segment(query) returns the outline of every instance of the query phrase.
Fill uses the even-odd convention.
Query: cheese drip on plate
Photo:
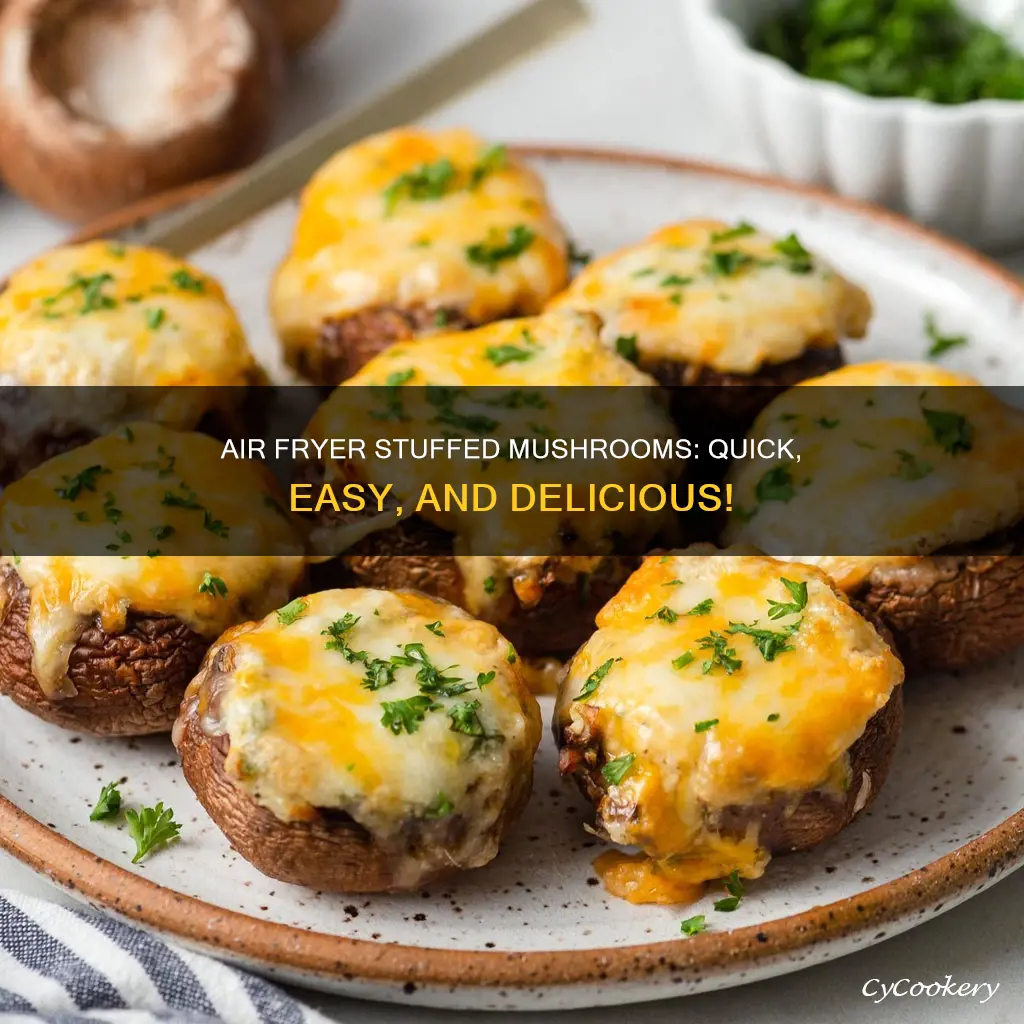
[[[284,512],[274,481],[262,466],[239,460],[220,461],[220,443],[200,434],[181,433],[146,423],[135,423],[118,432],[54,458],[6,489],[0,501],[0,563],[12,567],[29,591],[30,605],[27,627],[33,650],[33,673],[47,697],[74,693],[67,674],[68,658],[83,629],[96,619],[107,633],[123,632],[130,612],[177,617],[200,635],[212,639],[233,624],[283,603],[305,568],[304,541]],[[224,549],[207,555],[177,554],[196,550],[196,534],[202,537],[204,550]],[[121,555],[119,550],[146,548],[150,555]],[[81,554],[105,549],[109,555]],[[43,553],[19,555],[27,550]]]
[[[597,826],[614,843],[639,847],[650,863],[616,861],[611,866],[621,884],[624,871],[645,901],[659,901],[658,879],[681,890],[737,871],[748,879],[760,876],[771,854],[759,832],[757,810],[776,805],[783,816],[791,814],[806,794],[817,791],[841,803],[852,786],[869,795],[871,779],[851,779],[848,752],[903,679],[902,666],[875,630],[834,589],[827,577],[816,569],[757,556],[730,554],[707,556],[680,554],[650,557],[597,616],[597,631],[570,663],[560,694],[555,720],[563,731],[562,771],[579,771],[581,753],[592,785],[598,785]],[[735,818],[737,807],[753,810],[745,824]]]
[[[807,251],[795,236],[779,239],[745,224],[734,226],[719,221],[691,220],[662,228],[645,241],[594,261],[577,276],[567,290],[550,302],[548,308],[595,312],[603,320],[602,339],[610,347],[632,338],[644,368],[661,361],[690,364],[724,373],[753,374],[765,366],[794,360],[810,349],[835,347],[844,337],[862,338],[871,316],[871,303],[865,292],[839,275],[824,259]]]

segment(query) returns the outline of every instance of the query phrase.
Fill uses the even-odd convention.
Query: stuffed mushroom
[[[677,519],[670,505],[630,514],[622,497],[617,512],[578,504],[595,488],[614,488],[618,496],[647,485],[669,487],[680,475],[682,463],[675,458],[675,432],[653,380],[599,342],[595,317],[559,312],[391,347],[333,393],[305,431],[314,442],[360,435],[368,445],[365,457],[328,459],[309,465],[303,500],[317,513],[312,545],[322,555],[341,554],[346,567],[365,585],[391,588],[412,586],[452,601],[496,625],[528,656],[569,654],[593,629],[593,616],[636,565],[635,556],[674,538]],[[652,457],[555,458],[555,445],[581,439],[638,439]],[[390,489],[383,507],[352,516],[323,497],[324,484],[338,495],[352,481]],[[494,445],[497,456],[487,458],[399,456],[397,443],[449,443]],[[477,486],[494,489],[494,507],[483,513],[460,507],[443,496]],[[577,502],[571,509],[564,492],[550,506],[538,497],[541,486],[555,488],[554,480],[576,485]],[[376,457],[377,441],[387,445],[391,457]]]
[[[1024,598],[1024,468],[1024,415],[972,378],[927,365],[882,362],[853,366],[813,380],[777,398],[756,421],[751,436],[790,439],[800,460],[738,461],[729,472],[736,501],[725,532],[726,543],[751,544],[776,556],[809,559],[830,573],[840,588],[879,617],[892,632],[904,662],[914,671],[948,670],[977,664],[1024,644],[1024,619],[1017,613]]]
[[[0,293],[0,381],[7,385],[0,395],[0,470],[7,479],[27,471],[49,456],[110,430],[129,419],[150,419],[178,429],[193,429],[202,421],[223,431],[239,426],[247,386],[264,380],[236,315],[219,283],[199,269],[158,250],[101,241],[54,249],[13,273]]]
[[[649,558],[598,616],[597,631],[568,664],[555,713],[560,773],[576,780],[595,806],[597,833],[617,844],[640,847],[640,856],[607,855],[597,864],[610,891],[633,902],[687,902],[699,896],[702,883],[738,872],[739,878],[759,878],[772,854],[809,849],[839,832],[871,803],[885,779],[902,722],[902,665],[874,626],[858,613],[820,570],[759,556],[730,553],[703,555],[684,552]]]
[[[512,646],[493,627],[448,604],[417,593],[354,589],[322,592],[298,599],[262,620],[231,629],[212,648],[189,690],[173,735],[187,779],[202,804],[239,853],[273,878],[326,891],[369,892],[413,890],[451,872],[487,865],[527,801],[532,783],[532,762],[540,737],[539,708],[525,686],[520,662]]]
[[[272,284],[271,307],[288,364],[318,385],[338,385],[391,343],[477,325],[510,316],[534,314],[567,282],[566,238],[549,207],[541,180],[515,156],[465,131],[429,132],[417,129],[399,129],[366,139],[338,154],[317,173],[303,194],[292,249]]]
[[[867,293],[838,274],[822,258],[807,251],[794,234],[780,240],[745,223],[735,226],[718,221],[692,220],[664,227],[642,242],[592,262],[547,308],[595,312],[603,321],[601,336],[605,344],[630,354],[641,368],[664,384],[706,389],[699,393],[688,392],[677,405],[688,424],[709,431],[745,428],[779,390],[842,365],[841,339],[863,337],[872,313]]]
[[[110,735],[138,735],[170,730],[184,693],[212,641],[230,626],[285,603],[304,576],[304,540],[281,506],[275,482],[263,468],[248,462],[220,461],[221,445],[207,437],[138,423],[54,458],[5,490],[0,504],[0,690],[20,706],[46,720],[77,731]]]

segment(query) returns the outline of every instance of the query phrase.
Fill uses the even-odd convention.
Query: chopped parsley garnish
[[[450,727],[451,731],[475,737],[482,737],[486,734],[478,713],[482,705],[479,700],[455,703],[448,711],[448,716],[451,722]]]
[[[116,503],[115,495],[111,492],[106,493],[103,508],[104,516],[107,521],[115,525],[119,523],[123,518],[123,512],[116,507]]]
[[[424,163],[414,170],[400,175],[383,192],[386,215],[390,216],[403,199],[420,202],[440,199],[447,193],[454,183],[456,176],[455,167],[449,159],[443,158],[431,163]]]
[[[721,912],[732,912],[736,910],[745,895],[745,888],[737,870],[733,870],[723,884],[729,895],[714,902],[714,910]]]
[[[706,916],[701,914],[688,918],[681,923],[680,930],[684,937],[690,937],[706,931]]]
[[[766,662],[773,662],[778,654],[795,649],[788,642],[799,627],[799,622],[778,631],[774,631],[760,628],[753,624],[748,624],[731,622],[727,631],[731,635],[740,634],[750,636],[754,641],[755,645]]]
[[[646,616],[646,620],[651,620],[656,619],[667,624],[674,624],[678,619],[680,615],[667,606],[663,606],[651,615]]]
[[[795,233],[792,233],[785,238],[775,243],[773,248],[787,259],[790,272],[797,274],[807,274],[814,270],[814,260],[812,254],[804,247]]]
[[[691,664],[694,660],[693,652],[687,651],[672,661],[673,668],[679,670]]]
[[[721,668],[730,676],[742,666],[742,661],[736,657],[736,650],[728,645],[728,637],[717,631],[711,631],[708,636],[700,638],[698,642],[700,650],[711,651],[711,657],[703,662],[702,669],[705,675],[711,674],[715,668]]]
[[[618,355],[627,360],[633,363],[637,363],[639,357],[638,340],[638,335],[621,336],[617,337],[615,341],[615,350]]]
[[[635,753],[628,753],[607,762],[601,769],[601,773],[606,782],[612,785],[617,785],[623,781],[633,767],[636,757]]]
[[[196,294],[203,294],[205,291],[205,281],[201,278],[193,274],[186,268],[182,268],[170,275],[170,280],[179,290]]]
[[[610,658],[590,674],[587,678],[582,689],[575,699],[580,700],[592,695],[617,661],[622,660],[619,658]]]
[[[663,288],[671,288],[684,287],[694,282],[692,277],[684,277],[674,273],[667,276],[661,280],[660,285]]]
[[[636,278],[640,278],[654,275],[656,271],[655,267],[649,266],[650,267],[645,267],[633,272],[630,277]]]
[[[688,611],[685,615],[692,617],[699,617],[709,614],[714,605],[714,600],[710,598],[700,602]]]
[[[203,511],[203,527],[208,531],[223,539],[229,537],[229,528],[223,521],[213,518],[209,511],[205,509]]]
[[[934,469],[933,465],[921,459],[909,451],[902,449],[898,449],[894,451],[898,458],[899,462],[896,470],[892,475],[908,481],[915,481],[923,479],[932,473]]]
[[[448,697],[453,697],[464,693],[471,688],[470,684],[455,676],[446,675],[455,665],[440,670],[432,661],[421,643],[410,643],[403,646],[403,654],[392,656],[391,661],[392,666],[419,666],[416,677],[423,692]]]
[[[782,716],[778,713],[772,713],[767,716],[767,722],[772,723],[779,721]]]
[[[527,361],[533,358],[535,354],[535,350],[528,349],[509,344],[489,347],[485,350],[485,357],[497,367],[501,367],[509,363]]]
[[[825,429],[834,429],[839,425],[840,421],[837,419],[833,419],[826,417],[819,417],[813,422]]]
[[[939,330],[935,316],[931,313],[926,313],[924,323],[925,333],[931,343],[926,353],[928,359],[938,359],[946,353],[969,344],[969,338],[965,335],[943,335]]]
[[[714,245],[722,242],[729,241],[750,235],[756,233],[756,228],[748,222],[743,221],[735,227],[711,234],[710,241]]]
[[[465,248],[466,257],[470,263],[483,267],[491,273],[496,273],[499,264],[507,260],[517,258],[532,244],[536,237],[535,233],[529,228],[520,224],[508,229],[503,239],[500,234],[494,231],[487,241],[475,244]]]
[[[89,467],[72,477],[63,476],[64,487],[55,489],[55,493],[64,500],[75,501],[83,491],[95,492],[98,478],[111,472],[108,468],[99,465]]]
[[[166,314],[164,308],[158,308],[147,311],[146,322],[150,330],[158,330],[166,320]]]
[[[495,592],[497,584],[494,576],[488,576],[483,582],[483,589],[486,594],[490,595]]]
[[[439,620],[431,623],[425,624],[426,629],[436,636],[444,638],[443,623]]]
[[[922,413],[936,443],[951,455],[972,450],[973,444],[973,427],[963,415],[947,411],[929,409],[922,407]]]
[[[150,533],[156,540],[161,541],[167,539],[175,533],[174,527],[165,524],[153,527],[150,529]]]
[[[279,624],[285,627],[290,626],[305,614],[308,607],[307,602],[301,598],[297,598],[277,611],[276,613]]]
[[[694,728],[695,733],[699,734],[708,731],[720,723],[719,719],[716,718],[695,723]]]
[[[138,812],[126,810],[129,836],[136,843],[136,853],[131,862],[136,864],[146,857],[160,849],[178,837],[182,826],[173,820],[174,811],[169,808],[165,810],[162,801],[154,807],[144,807]]]
[[[450,816],[454,810],[454,806],[450,800],[444,793],[439,791],[434,800],[424,811],[423,817],[428,820],[444,818]]]
[[[477,162],[473,167],[470,173],[469,187],[471,190],[477,188],[481,182],[494,172],[504,169],[507,165],[507,147],[501,143],[489,147],[482,152]]]
[[[411,735],[417,732],[427,713],[442,709],[443,705],[434,701],[430,696],[417,695],[406,699],[392,702],[382,702],[383,715],[380,723],[394,734],[399,735],[403,732]]]
[[[203,579],[197,591],[202,594],[207,594],[212,597],[225,598],[229,592],[228,587],[223,579],[205,571]]]
[[[517,659],[517,654],[512,644],[509,643],[506,654],[506,662],[510,664],[516,663]]]
[[[805,610],[808,600],[808,590],[806,582],[795,582],[781,577],[781,582],[789,594],[792,600],[788,602],[781,602],[770,599],[768,600],[769,610],[769,618],[775,620],[790,614],[795,614]]]
[[[435,311],[433,319],[434,325],[438,327],[444,327],[448,325],[450,318],[450,314],[448,310],[442,308]]]
[[[102,788],[97,802],[90,814],[89,820],[94,822],[118,816],[121,808],[122,798],[118,788],[119,782],[111,782]]]
[[[593,260],[593,253],[579,248],[574,241],[570,239],[568,244],[567,253],[567,257],[570,263],[576,266],[585,266]]]
[[[494,677],[498,674],[492,668],[490,672],[478,672],[476,675],[476,688],[480,690],[494,682]]]
[[[325,642],[325,650],[337,651],[345,655],[348,660],[358,660],[350,657],[351,651],[345,636],[359,621],[360,617],[347,611],[342,618],[334,621],[320,634],[331,638]]]
[[[371,413],[372,418],[378,420],[394,420],[403,421],[408,419],[404,412],[403,402],[399,392],[401,387],[410,381],[415,375],[415,370],[410,368],[403,371],[394,371],[387,377],[383,386],[372,390],[381,392],[385,406],[384,410]]]
[[[732,276],[755,262],[754,257],[739,250],[710,252],[708,257],[707,272],[715,277]]]
[[[767,471],[758,482],[756,488],[756,495],[758,502],[762,503],[770,501],[789,502],[795,494],[791,472],[788,467],[780,466]]]
[[[190,510],[199,510],[203,507],[198,503],[198,495],[188,487],[181,485],[185,491],[185,495],[179,495],[169,491],[165,493],[161,503],[167,507],[172,507]]]

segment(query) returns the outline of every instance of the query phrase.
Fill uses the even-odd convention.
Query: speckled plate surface
[[[71,737],[4,703],[0,713],[0,846],[91,903],[253,969],[318,988],[371,998],[449,1007],[554,1009],[655,999],[740,984],[829,959],[898,933],[992,884],[1024,858],[1024,652],[966,675],[916,680],[907,688],[907,724],[888,785],[870,812],[835,840],[811,853],[776,860],[734,914],[712,912],[713,894],[692,909],[631,906],[605,896],[590,866],[601,846],[583,831],[584,801],[558,781],[551,737],[544,737],[533,802],[495,863],[443,887],[404,897],[328,897],[264,878],[235,855],[192,797],[167,739],[127,742]],[[927,347],[922,315],[933,311],[945,332],[970,334],[972,343],[946,362],[995,383],[1024,383],[1024,288],[1000,267],[883,213],[789,186],[676,162],[614,154],[532,150],[531,154],[579,245],[604,252],[677,217],[706,216],[750,220],[781,233],[794,230],[872,292],[879,311],[869,342],[848,347],[850,358],[921,358]],[[268,366],[279,370],[264,309],[267,277],[286,247],[295,205],[284,203],[199,255],[196,262],[221,277],[246,320],[255,347]],[[181,843],[138,868],[130,865],[131,842],[122,827],[89,824],[87,815],[102,783],[124,776],[127,801],[171,804],[184,827]],[[678,937],[681,918],[707,912],[710,930],[689,940]]]

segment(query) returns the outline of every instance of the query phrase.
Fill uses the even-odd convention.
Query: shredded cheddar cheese
[[[124,630],[129,612],[174,616],[211,641],[229,626],[284,602],[306,566],[302,538],[277,506],[262,501],[276,498],[276,486],[262,466],[239,460],[220,461],[220,444],[205,435],[177,432],[145,423],[139,423],[56,457],[7,488],[0,499],[0,549],[8,553],[0,561],[14,568],[29,591],[30,605],[27,627],[33,650],[33,672],[43,692],[50,697],[74,694],[67,674],[68,657],[85,627],[95,619],[110,634]],[[20,551],[58,551],[70,548],[74,551],[107,550],[110,554],[14,554]],[[223,553],[195,555],[197,530],[214,550],[223,547]],[[145,546],[151,555],[119,555],[124,546],[134,551]]]
[[[316,174],[303,194],[292,249],[273,282],[271,303],[273,315],[286,350],[312,347],[325,321],[380,307],[458,309],[474,324],[512,315],[534,314],[567,280],[566,238],[548,206],[542,181],[518,159],[468,132],[397,129],[367,139],[340,152]]]
[[[635,345],[643,368],[661,361],[693,364],[724,373],[754,374],[764,366],[796,359],[809,349],[834,347],[845,337],[863,337],[871,314],[870,300],[863,291],[836,273],[824,260],[807,252],[794,236],[781,240],[746,225],[737,227],[717,221],[693,220],[665,227],[645,241],[592,262],[547,308],[595,312],[603,319],[602,340],[609,346]]]
[[[790,811],[812,790],[842,801],[850,781],[847,753],[903,679],[902,666],[873,628],[837,593],[824,573],[810,567],[753,555],[698,555],[685,553],[650,557],[597,616],[597,631],[571,662],[562,685],[556,719],[564,729],[563,741],[597,753],[602,796],[597,806],[597,825],[615,843],[638,846],[655,864],[606,860],[603,865],[608,886],[627,899],[662,902],[666,894],[738,871],[742,877],[759,877],[771,855],[759,835],[755,813],[745,831],[721,826],[728,809],[762,807],[780,800]]]

